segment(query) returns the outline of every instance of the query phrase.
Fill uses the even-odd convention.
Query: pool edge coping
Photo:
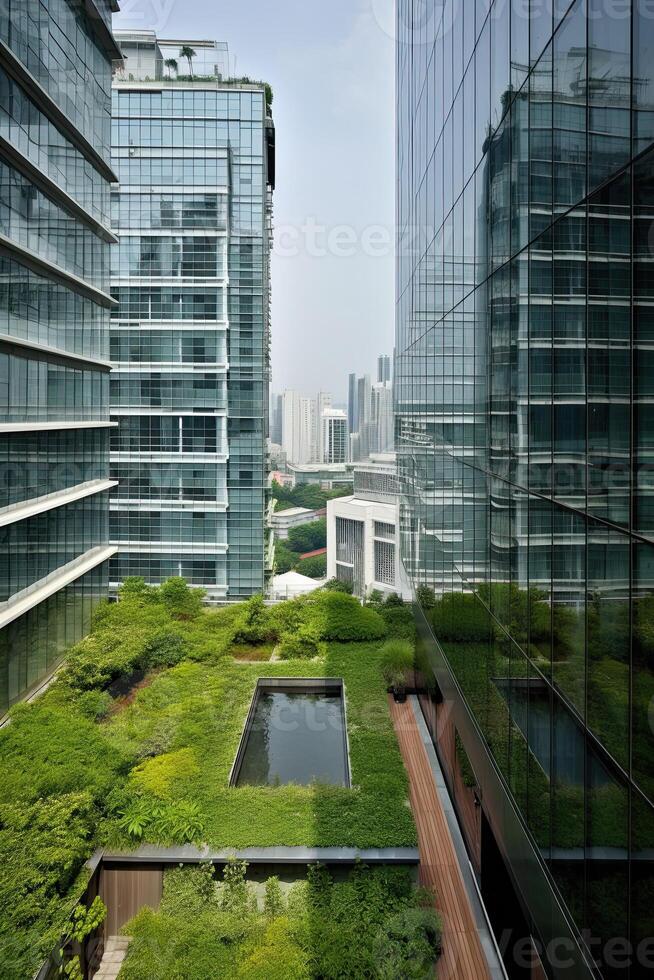
[[[140,864],[161,863],[170,865],[204,863],[226,864],[230,859],[244,860],[251,864],[269,864],[308,865],[316,863],[354,865],[358,863],[375,864],[419,865],[420,859],[418,847],[401,847],[362,848],[342,846],[311,847],[307,846],[258,846],[239,848],[214,849],[192,845],[165,847],[144,844],[132,852],[118,852],[104,851],[98,852],[88,861],[86,866],[96,868],[100,863],[123,864]]]

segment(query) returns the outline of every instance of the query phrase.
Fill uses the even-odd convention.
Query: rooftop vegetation
[[[259,845],[303,845],[398,846],[415,844],[415,830],[407,801],[407,780],[389,714],[380,650],[388,636],[411,632],[410,611],[395,605],[363,606],[345,593],[324,591],[268,609],[258,597],[245,604],[216,611],[203,608],[201,594],[175,579],[156,590],[132,579],[125,584],[119,603],[99,605],[90,635],[73,649],[57,681],[33,704],[18,704],[12,711],[10,724],[0,732],[0,776],[4,790],[0,804],[0,962],[5,980],[30,976],[57,944],[71,909],[87,883],[83,864],[97,846],[132,849],[141,842],[164,844],[192,842],[231,848]],[[346,688],[353,788],[288,786],[228,788],[228,778],[256,682],[259,676],[343,676]],[[247,652],[274,649],[286,660],[246,662]]]
[[[352,485],[346,485],[330,490],[323,490],[320,486],[312,484],[298,484],[294,487],[284,487],[273,480],[272,487],[272,494],[277,503],[276,508],[277,513],[295,507],[302,507],[317,510],[325,508],[328,501],[352,494],[353,490]]]
[[[145,908],[125,929],[133,938],[120,975],[122,980],[177,980],[182,977],[194,980],[212,980],[216,977],[237,977],[241,980],[308,980],[314,976],[330,980],[353,980],[433,977],[433,964],[440,947],[441,925],[430,904],[434,896],[414,891],[409,873],[402,869],[357,867],[346,880],[333,881],[324,868],[310,867],[307,879],[284,893],[277,878],[269,879],[259,900],[245,881],[245,862],[234,862],[226,867],[223,881],[218,884],[210,867],[176,869],[165,873],[163,902],[157,913]]]

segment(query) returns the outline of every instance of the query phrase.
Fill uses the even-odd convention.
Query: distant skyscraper
[[[182,41],[158,41],[153,31],[118,34],[129,67],[114,80],[114,163],[121,183],[112,200],[121,243],[113,254],[113,292],[119,304],[111,323],[111,403],[116,429],[112,436],[112,474],[121,481],[111,507],[111,535],[120,552],[111,565],[114,585],[130,575],[142,575],[152,584],[178,574],[217,597],[238,598],[263,590],[265,579],[266,426],[268,410],[269,269],[271,204],[274,181],[274,131],[262,83],[223,83],[225,45],[194,41],[194,78],[168,79],[165,60],[178,57]]]
[[[350,434],[358,432],[358,387],[356,374],[350,373],[348,380],[348,424]]]
[[[377,382],[380,383],[391,382],[391,359],[389,355],[379,355],[377,363]]]
[[[0,503],[0,715],[53,671],[67,649],[88,632],[93,605],[107,591],[109,548],[109,368],[108,357],[109,295],[110,185],[116,178],[110,166],[111,63],[121,55],[111,35],[111,3],[107,0],[82,3],[65,0],[4,4],[0,18],[1,223],[0,456],[3,466]]]
[[[282,445],[283,415],[283,396],[276,394],[272,394],[270,402],[270,422],[269,437],[271,442],[277,445]]]
[[[319,392],[315,400],[314,421],[314,427],[311,454],[311,458],[313,462],[323,462],[323,439],[322,420],[325,410],[332,408],[332,397],[331,393],[325,392]]]
[[[303,396],[298,391],[286,390],[282,397],[282,446],[287,455],[288,461],[295,464],[302,465],[312,462],[313,448],[315,441],[315,402],[310,398]]]
[[[393,452],[394,445],[393,389],[390,382],[372,385],[371,398],[371,420],[369,428],[370,433],[369,440],[369,451],[381,453]]]
[[[349,451],[349,443],[348,420],[346,413],[336,409],[326,408],[323,412],[321,419],[322,434],[321,439],[321,462],[329,464],[344,463],[348,461]]]

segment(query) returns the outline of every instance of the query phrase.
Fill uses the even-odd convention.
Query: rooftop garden
[[[245,862],[233,862],[225,868],[224,880],[217,884],[210,866],[177,869],[166,872],[162,904],[156,913],[146,907],[126,928],[133,939],[119,977],[123,980],[188,980],[212,980],[216,977],[237,977],[241,980],[309,980],[313,977],[400,980],[434,977],[433,964],[440,946],[441,927],[430,894],[415,890],[408,871],[395,868],[368,869],[360,865],[344,880],[334,881],[325,868],[311,867],[307,879],[283,891],[276,876],[267,880],[259,900],[245,880]]]
[[[388,638],[413,636],[411,611],[396,602],[363,606],[343,592],[325,590],[268,609],[259,596],[242,605],[211,611],[202,605],[202,595],[174,578],[156,590],[135,579],[126,582],[118,602],[97,607],[91,634],[73,649],[53,686],[33,704],[17,704],[0,736],[0,772],[4,791],[0,805],[0,963],[6,980],[31,976],[57,943],[88,878],[83,863],[97,847],[130,851],[141,843],[160,845],[192,843],[218,849],[280,845],[376,847],[415,845],[416,834],[408,802],[407,781],[389,713],[387,700]],[[346,692],[352,789],[320,784],[228,787],[229,776],[258,677],[343,677]],[[330,945],[309,926],[316,899],[310,888],[267,922],[265,909],[254,911],[239,936],[238,970],[221,976],[283,976],[255,971],[255,963],[267,961],[262,949],[285,935],[297,936],[298,976],[387,976],[382,973],[317,972],[317,950]],[[147,973],[137,956],[157,933],[172,937],[166,901],[159,912],[146,915],[132,934],[139,940],[122,976],[180,976],[179,972]],[[383,901],[389,912],[420,914],[421,901]],[[375,895],[405,886],[363,875]],[[371,952],[382,917],[376,913],[368,919],[367,957]],[[228,927],[218,904],[206,910],[215,916],[216,943]],[[216,974],[181,972],[185,976],[202,977]]]

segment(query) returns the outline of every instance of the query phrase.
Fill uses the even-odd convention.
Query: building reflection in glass
[[[640,2],[619,17],[609,17],[599,0],[550,5],[549,21],[523,15],[525,3],[438,4],[429,26],[414,18],[414,0],[400,0],[398,22],[398,193],[397,418],[403,556],[425,614],[493,760],[543,860],[543,877],[524,898],[537,936],[543,888],[552,888],[578,927],[600,938],[626,937],[637,945],[654,933],[650,904],[654,896],[654,348],[654,21]],[[604,959],[602,976],[625,976]]]

